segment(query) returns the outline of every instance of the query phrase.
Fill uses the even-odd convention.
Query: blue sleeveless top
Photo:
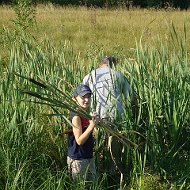
[[[92,135],[92,132],[86,142],[82,145],[79,145],[77,144],[73,133],[69,133],[68,136],[68,153],[67,155],[71,158],[75,160],[88,159],[92,158],[93,156],[94,139]],[[82,128],[82,132],[84,132],[88,126],[89,124],[89,123],[88,119],[81,117],[80,116],[81,120]],[[73,112],[70,117],[70,120],[71,122],[74,116],[78,116],[78,114]],[[72,128],[72,126],[69,127]]]

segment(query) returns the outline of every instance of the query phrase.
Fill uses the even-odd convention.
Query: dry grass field
[[[129,10],[123,9],[108,10],[104,9],[89,9],[84,7],[74,8],[57,7],[50,5],[45,6],[40,5],[35,8],[36,12],[35,15],[36,23],[30,31],[37,39],[42,40],[46,37],[50,38],[57,46],[62,41],[68,40],[72,43],[75,50],[84,54],[89,50],[89,46],[94,46],[94,48],[101,48],[104,52],[113,53],[121,52],[128,55],[131,48],[135,47],[136,42],[142,41],[142,45],[156,45],[158,41],[162,40],[170,43],[171,38],[170,37],[171,23],[173,23],[178,34],[179,35],[184,35],[184,23],[186,26],[186,30],[189,31],[190,27],[190,11],[168,10],[147,10],[133,9]],[[2,6],[0,9],[0,27],[13,27],[14,14],[14,10],[9,7]]]

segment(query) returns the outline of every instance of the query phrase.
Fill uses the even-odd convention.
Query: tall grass
[[[183,38],[181,39],[175,31],[174,29],[171,34],[175,33],[174,43],[178,40],[178,46],[171,51],[171,50],[167,43],[161,41],[159,50],[152,47],[144,47],[140,46],[137,48],[136,55],[132,61],[126,60],[125,68],[130,75],[137,91],[140,95],[142,108],[140,109],[142,113],[139,119],[139,124],[142,124],[143,130],[147,137],[145,144],[148,148],[146,154],[147,159],[150,168],[163,172],[170,173],[176,181],[176,169],[178,168],[178,175],[182,176],[186,175],[185,170],[190,159],[186,157],[189,151],[187,147],[189,143],[189,138],[185,135],[189,129],[189,121],[190,117],[189,113],[190,107],[188,95],[190,91],[189,80],[189,62],[187,56],[187,52],[186,45]],[[183,159],[183,163],[179,161]]]
[[[69,125],[63,117],[49,117],[56,112],[49,105],[35,103],[37,99],[21,92],[31,91],[42,94],[40,87],[36,88],[29,81],[15,75],[15,73],[54,85],[63,92],[69,95],[73,89],[92,68],[98,65],[100,57],[107,52],[102,46],[91,44],[83,55],[75,49],[69,40],[61,40],[61,46],[57,47],[48,37],[40,42],[28,33],[21,30],[19,34],[14,33],[5,27],[5,43],[9,42],[9,51],[6,59],[0,59],[0,116],[0,165],[1,169],[0,176],[0,188],[8,190],[13,189],[50,189],[84,189],[83,182],[77,186],[70,179],[67,173],[66,160],[66,136],[60,137],[59,134]],[[139,97],[139,114],[136,122],[131,118],[130,103],[126,100],[125,120],[117,120],[122,130],[130,140],[138,145],[137,149],[126,146],[123,162],[130,184],[128,188],[137,190],[148,189],[190,189],[190,183],[189,174],[190,170],[189,163],[189,140],[190,106],[189,102],[190,88],[188,48],[188,39],[187,26],[184,24],[183,33],[178,33],[175,25],[171,25],[168,38],[172,41],[158,37],[159,44],[157,43],[153,46],[143,40],[143,35],[130,52],[130,59],[124,51],[119,53],[122,64],[117,68],[126,75]],[[107,179],[107,166],[104,162],[103,174],[99,174],[99,178],[93,185],[92,189],[108,189]],[[95,153],[97,164],[99,160],[98,150],[102,149],[102,139],[99,135]],[[69,115],[69,110],[60,107],[59,112],[63,114],[66,119]],[[98,14],[103,14],[102,10],[97,10]],[[109,162],[109,158],[105,156],[105,161]],[[113,11],[110,16],[118,13]],[[96,23],[96,19],[90,22]],[[147,14],[146,10],[143,14]]]

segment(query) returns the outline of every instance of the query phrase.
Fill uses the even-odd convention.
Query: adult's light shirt
[[[117,113],[122,114],[124,111],[124,99],[128,98],[130,90],[130,86],[127,79],[122,73],[115,70],[107,66],[103,66],[92,71],[87,75],[85,76],[83,80],[83,84],[88,85],[92,91],[93,92],[92,105],[95,110],[100,116],[100,118],[115,118]]]

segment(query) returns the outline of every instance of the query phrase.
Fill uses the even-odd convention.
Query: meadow
[[[73,89],[92,68],[97,66],[103,55],[108,54],[115,55],[119,60],[119,70],[126,75],[139,96],[139,117],[134,121],[132,117],[128,100],[124,120],[118,122],[122,130],[126,134],[128,139],[138,145],[138,149],[126,145],[123,161],[128,176],[126,190],[185,190],[190,189],[190,157],[189,153],[190,141],[190,104],[189,99],[190,95],[189,38],[189,27],[190,11],[166,10],[115,9],[111,10],[88,8],[59,7],[39,5],[33,9],[29,7],[17,7],[17,13],[12,8],[4,6],[0,7],[0,74],[0,116],[0,189],[11,190],[41,190],[84,189],[84,183],[76,184],[71,181],[67,172],[66,161],[66,136],[59,135],[68,125],[67,120],[71,103],[67,98]],[[103,163],[99,160],[99,152],[102,148],[101,136],[98,136],[95,151],[95,156],[99,178],[94,183],[91,189],[109,189],[107,167],[110,158],[105,153]],[[27,77],[37,80],[48,86],[48,88],[44,88]],[[56,104],[56,99],[64,103],[64,107]],[[38,95],[48,97],[43,102]],[[23,92],[34,92],[33,96]],[[106,129],[106,125],[102,130]]]
[[[112,54],[119,54],[130,55],[131,49],[135,48],[137,43],[142,42],[142,44],[157,46],[160,40],[166,41],[172,45],[174,40],[171,37],[171,25],[174,24],[176,31],[180,36],[184,34],[184,22],[186,25],[186,30],[189,31],[190,25],[189,26],[190,15],[189,11],[170,10],[166,11],[162,10],[147,10],[133,9],[129,10],[123,9],[117,9],[111,10],[88,8],[80,7],[82,8],[73,8],[55,7],[51,5],[45,6],[42,5],[35,8],[35,22],[33,27],[30,31],[39,41],[43,41],[47,36],[54,44],[58,45],[63,41],[68,40],[72,45],[76,52],[78,52],[84,56],[89,52],[89,49],[94,48],[102,49],[105,53]],[[14,10],[7,7],[0,7],[0,27],[6,27],[13,28],[13,21],[16,16]],[[187,45],[189,49],[189,44],[187,44]],[[93,54],[96,54],[95,50]]]

